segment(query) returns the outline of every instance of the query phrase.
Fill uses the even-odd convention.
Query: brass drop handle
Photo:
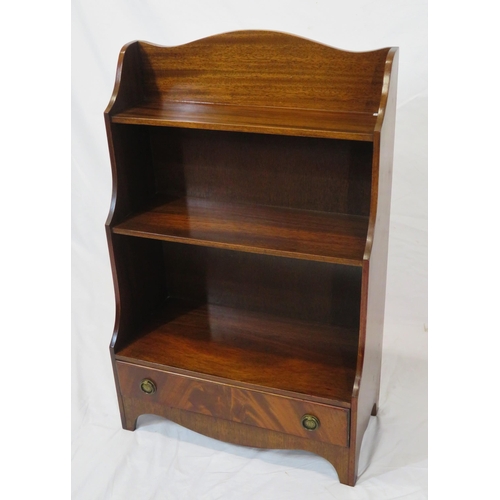
[[[155,383],[151,380],[146,378],[141,381],[140,387],[143,392],[149,395],[150,395],[156,392],[156,387]]]
[[[319,419],[315,416],[310,414],[306,414],[302,417],[301,421],[302,425],[306,430],[310,431],[314,431],[318,428],[320,424]]]

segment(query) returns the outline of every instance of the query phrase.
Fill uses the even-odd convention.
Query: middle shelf
[[[113,227],[113,233],[132,236],[262,254],[349,265],[361,266],[365,249],[368,224],[368,217],[335,213],[286,208],[244,203],[231,203],[198,198],[188,198],[184,197],[156,203],[152,208],[132,216]]]

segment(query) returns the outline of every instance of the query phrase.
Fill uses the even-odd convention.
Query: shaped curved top
[[[140,41],[126,45],[122,51],[119,63],[115,91],[107,111],[112,114],[140,104],[137,100],[137,95],[143,96],[141,102],[158,104],[176,102],[265,107],[373,114],[379,111],[386,61],[391,48],[387,48],[368,52],[347,52],[293,35],[267,31],[238,31],[208,37],[182,45],[171,47],[163,47]]]

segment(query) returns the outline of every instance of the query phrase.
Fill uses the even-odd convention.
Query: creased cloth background
[[[423,1],[393,0],[367,1],[261,1],[245,2],[186,0],[182,2],[118,0],[74,0],[72,6],[72,425],[72,487],[74,500],[221,499],[344,499],[397,499],[414,500],[427,498],[427,4]],[[113,88],[118,54],[124,43],[138,39],[162,45],[178,45],[211,35],[242,29],[261,29],[287,32],[345,50],[362,51],[391,46],[400,47],[398,95],[389,253],[386,316],[379,415],[371,420],[363,443],[358,483],[354,489],[340,484],[330,463],[308,452],[252,449],[230,445],[197,434],[151,414],[141,417],[136,432],[122,431],[108,348],[113,328],[115,309],[113,285],[104,228],[111,198],[111,173],[103,116]]]

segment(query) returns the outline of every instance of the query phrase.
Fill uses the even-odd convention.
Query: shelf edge
[[[261,248],[257,247],[251,247],[244,245],[232,244],[208,240],[202,240],[194,238],[166,235],[161,235],[133,230],[122,229],[115,226],[111,231],[115,234],[141,238],[207,247],[250,253],[311,261],[352,266],[357,267],[362,267],[363,263],[363,259],[362,255],[359,259],[353,259],[337,257],[332,257],[313,254],[308,254],[295,252]]]

